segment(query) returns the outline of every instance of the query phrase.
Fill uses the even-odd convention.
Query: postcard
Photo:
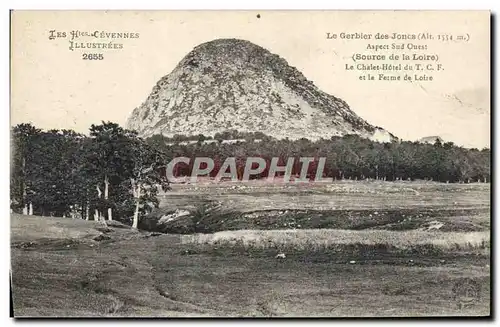
[[[267,317],[377,318],[382,317],[489,317],[491,313],[491,173],[490,126],[491,14],[486,11],[45,11],[13,10],[11,14],[11,180],[10,185],[11,283],[14,317],[27,317]]]

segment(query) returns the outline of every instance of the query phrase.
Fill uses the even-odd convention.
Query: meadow
[[[174,185],[172,192],[162,195],[161,206],[141,231],[116,222],[106,227],[92,221],[17,215],[11,215],[11,257],[14,310],[16,316],[144,316],[167,317],[203,316],[232,317],[346,317],[483,316],[490,315],[490,184],[469,184],[362,182],[347,181],[324,185],[288,185],[270,184],[259,181],[243,185],[202,183]],[[455,288],[465,280],[471,280],[479,286],[478,298],[464,307],[456,300]],[[174,233],[178,228],[183,234]]]
[[[490,250],[490,233],[486,231],[480,232],[452,232],[442,233],[434,231],[413,230],[405,231],[373,230],[362,230],[306,229],[292,230],[249,230],[225,231],[209,234],[183,235],[181,239],[183,243],[200,245],[210,247],[241,247],[247,249],[276,249],[283,252],[304,251],[315,251],[332,250],[344,253],[353,244],[365,249],[371,248],[377,252],[409,253],[416,252],[425,248],[436,253],[455,253],[466,252],[488,254]]]

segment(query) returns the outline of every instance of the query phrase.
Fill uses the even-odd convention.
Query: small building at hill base
[[[441,137],[437,136],[427,136],[429,137],[424,137],[418,140],[420,143],[435,144],[438,140],[440,143],[444,143],[444,141]]]

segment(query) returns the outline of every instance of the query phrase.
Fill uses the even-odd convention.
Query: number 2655
[[[103,60],[104,58],[103,54],[89,54],[85,53],[82,55],[82,59],[85,60]]]

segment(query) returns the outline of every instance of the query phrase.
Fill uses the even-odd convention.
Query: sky
[[[403,12],[378,11],[366,12],[336,11],[238,11],[190,11],[46,11],[42,12],[16,11],[12,14],[11,48],[11,125],[29,121],[42,129],[65,128],[86,133],[91,124],[109,120],[124,125],[132,110],[145,100],[158,80],[172,71],[181,59],[197,45],[219,38],[236,38],[248,40],[284,58],[323,91],[345,100],[355,112],[370,123],[384,128],[402,139],[413,140],[428,136],[439,135],[445,140],[469,147],[489,147],[490,135],[490,19],[489,12]],[[345,65],[351,62],[353,53],[367,53],[366,44],[409,43],[428,45],[424,53],[438,55],[444,70],[433,74],[433,81],[412,82],[402,81],[363,81],[359,79],[360,72],[346,70]],[[68,33],[73,30],[125,33],[140,33],[138,38],[111,41],[124,44],[122,49],[88,50],[77,49],[70,51],[68,38],[49,40],[50,30]],[[424,41],[363,40],[327,39],[327,33],[432,33],[436,39],[438,34],[468,35],[468,42],[428,40]],[[104,60],[82,60],[83,53],[103,53]],[[93,38],[88,37],[77,39],[85,43]]]

